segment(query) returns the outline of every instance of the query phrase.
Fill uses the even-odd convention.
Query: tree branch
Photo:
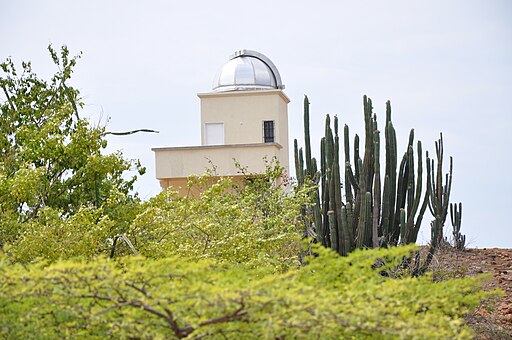
[[[9,95],[9,94],[5,86],[5,85],[2,84],[2,88],[4,92],[4,93],[6,96],[6,98],[13,111],[17,111],[17,110]]]
[[[139,129],[135,130],[122,132],[117,132],[107,131],[102,134],[105,135],[112,135],[121,136],[134,134],[140,132],[154,133],[158,133],[160,132],[155,130],[149,129]]]
[[[62,81],[62,85],[66,92],[68,98],[74,110],[77,120],[79,120],[79,116],[78,111],[75,100],[74,99],[72,96],[72,94],[68,87],[66,85],[64,81]]]

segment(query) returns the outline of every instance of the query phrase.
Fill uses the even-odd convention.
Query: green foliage
[[[62,259],[66,259],[78,257],[90,259],[110,250],[111,243],[109,241],[115,234],[123,232],[128,227],[123,227],[123,219],[126,223],[134,219],[140,208],[139,204],[127,198],[122,193],[112,194],[99,208],[89,207],[83,207],[69,217],[63,216],[51,208],[44,208],[39,211],[37,217],[21,224],[17,238],[3,247],[12,260],[19,261],[24,263],[42,259],[52,262]],[[121,214],[125,216],[116,216]]]
[[[15,240],[23,229],[23,223],[39,217],[48,208],[55,210],[59,215],[68,216],[90,206],[100,207],[103,202],[117,192],[123,193],[128,201],[134,201],[134,197],[129,194],[136,176],[128,180],[123,179],[123,174],[134,167],[141,175],[145,170],[136,162],[125,160],[120,153],[105,155],[101,151],[107,146],[104,127],[92,126],[86,119],[79,117],[79,111],[83,106],[79,96],[79,92],[68,84],[78,57],[70,58],[66,47],[62,47],[59,55],[50,45],[49,50],[54,63],[59,69],[49,81],[40,79],[33,71],[30,63],[22,62],[21,73],[17,70],[12,60],[8,59],[0,65],[3,75],[0,76],[0,87],[3,93],[3,97],[0,103],[0,214],[6,217],[0,220],[0,245]],[[123,219],[118,223],[127,225]]]
[[[244,186],[240,186],[228,178],[222,178],[216,183],[208,187],[198,196],[190,195],[181,198],[174,191],[165,191],[143,204],[143,212],[134,220],[128,236],[141,254],[154,258],[159,258],[175,254],[197,258],[212,258],[233,263],[245,263],[253,266],[272,265],[278,271],[299,263],[301,230],[300,211],[301,207],[309,202],[308,193],[309,188],[305,187],[299,190],[289,191],[287,187],[279,184],[278,180],[282,177],[282,168],[271,163],[264,175],[249,175]],[[189,179],[190,187],[202,179]]]
[[[69,218],[64,219],[54,210],[49,208],[45,208],[40,210],[38,217],[23,224],[21,233],[13,246],[7,244],[6,249],[15,260],[26,262],[39,258],[43,258],[54,261],[60,258],[67,258],[81,256],[90,257],[99,249],[99,242],[107,237],[104,233],[98,232],[104,230],[102,223],[96,223],[99,218],[99,211],[92,208],[83,208]],[[103,233],[103,237],[99,236]]]
[[[464,324],[463,316],[478,304],[480,300],[493,294],[478,292],[483,278],[472,278],[433,283],[428,275],[415,279],[395,272],[394,278],[380,273],[394,271],[406,255],[415,249],[408,247],[381,250],[357,251],[346,257],[340,257],[325,248],[315,248],[316,256],[307,258],[308,265],[277,274],[273,272],[273,267],[248,267],[244,264],[222,263],[209,259],[190,258],[177,255],[155,260],[138,257],[125,257],[117,261],[101,258],[91,262],[64,261],[50,265],[42,263],[25,266],[9,264],[3,256],[0,261],[0,337],[11,338],[33,337],[44,338],[73,338],[77,337],[98,338],[174,338],[219,337],[256,339],[295,338],[355,338],[360,339],[383,338],[423,339],[432,338],[471,339],[472,333]]]

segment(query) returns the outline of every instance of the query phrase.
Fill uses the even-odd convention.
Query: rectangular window
[[[224,144],[224,124],[222,123],[205,123],[205,137],[206,145],[220,145]]]
[[[264,121],[263,124],[263,129],[264,143],[271,143],[275,142],[274,123],[274,121]]]

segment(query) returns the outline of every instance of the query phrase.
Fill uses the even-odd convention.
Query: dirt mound
[[[512,339],[512,249],[485,248],[481,249],[467,249],[463,251],[457,251],[450,247],[446,247],[438,251],[432,265],[435,274],[442,280],[443,276],[452,277],[462,277],[476,275],[484,273],[491,273],[493,277],[491,281],[484,287],[487,289],[499,288],[504,291],[505,295],[496,302],[490,303],[485,303],[477,309],[473,315],[468,316],[468,324],[474,329],[477,334],[476,339]]]

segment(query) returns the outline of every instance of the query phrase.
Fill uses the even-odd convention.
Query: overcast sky
[[[210,91],[214,75],[235,50],[243,48],[259,51],[269,57],[278,68],[291,101],[289,106],[290,138],[298,138],[302,144],[302,102],[304,93],[310,97],[313,150],[318,155],[325,113],[338,114],[341,124],[348,123],[352,132],[362,133],[362,96],[367,93],[372,99],[382,127],[386,100],[391,100],[400,153],[404,151],[409,128],[414,128],[425,149],[434,152],[434,142],[443,131],[446,157],[454,156],[454,172],[452,202],[463,202],[462,232],[466,234],[471,247],[512,247],[512,225],[509,213],[512,209],[512,108],[512,1],[318,1],[30,1],[0,1],[0,58],[12,57],[16,61],[31,60],[35,71],[45,77],[55,71],[46,49],[50,42],[56,48],[66,43],[72,54],[84,51],[71,82],[80,90],[86,104],[85,114],[95,122],[108,122],[108,130],[119,131],[140,128],[158,129],[160,134],[140,134],[128,137],[109,137],[109,150],[121,149],[128,158],[139,158],[149,171],[135,186],[143,198],[148,198],[160,191],[154,175],[154,157],[151,147],[200,145],[200,117],[198,93]],[[419,239],[424,242],[430,238],[427,215]]]

